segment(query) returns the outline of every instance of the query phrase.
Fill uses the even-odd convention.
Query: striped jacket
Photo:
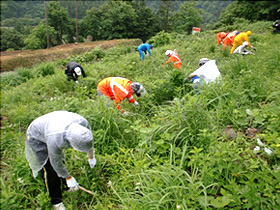
[[[175,53],[173,52],[169,58],[168,61],[165,62],[165,66],[166,65],[171,62],[175,63],[173,65],[174,68],[179,69],[181,68],[181,60],[179,56]]]
[[[125,112],[119,103],[120,102],[127,98],[127,99],[129,103],[133,103],[136,101],[135,100],[132,95],[133,94],[133,90],[131,88],[132,81],[129,80],[125,78],[117,77],[107,77],[98,83],[97,89],[104,95],[113,100],[118,110],[119,110],[123,113]]]

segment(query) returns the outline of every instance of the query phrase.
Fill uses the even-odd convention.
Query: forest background
[[[172,0],[164,1],[105,1],[101,0],[95,1],[80,1],[46,1],[47,5],[48,29],[50,43],[50,47],[67,43],[82,42],[89,41],[118,39],[127,38],[139,38],[144,42],[161,31],[169,32],[186,33],[190,34],[193,26],[200,27],[204,30],[215,29],[223,26],[232,25],[237,22],[241,22],[248,21],[252,22],[261,20],[274,21],[279,13],[280,1],[245,1],[241,0],[235,1],[176,1]],[[43,49],[47,47],[46,28],[44,1],[16,1],[9,0],[5,1],[1,1],[1,51],[24,50],[28,50]]]

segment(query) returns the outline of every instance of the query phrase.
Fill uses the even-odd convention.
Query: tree
[[[133,36],[138,38],[142,40],[144,42],[161,30],[157,22],[158,22],[156,14],[154,13],[152,9],[145,6],[145,1],[143,0],[141,1],[136,1],[126,2],[132,6],[136,14],[136,26],[134,27]]]
[[[33,50],[46,48],[47,46],[46,27],[45,23],[43,20],[37,27],[33,29],[32,33],[24,40],[25,46],[26,44],[25,49],[29,49]],[[53,27],[49,26],[48,29],[50,37],[54,37],[55,31],[55,30]],[[51,40],[50,41],[51,43]]]
[[[1,51],[4,51],[8,49],[19,50],[23,47],[24,47],[23,36],[22,34],[13,29],[8,29],[4,28],[2,29],[1,30],[1,41],[0,39],[1,45]]]
[[[185,2],[180,7],[179,11],[173,16],[172,21],[174,27],[174,31],[182,33],[182,32],[186,32],[190,33],[192,31],[192,27],[197,26],[199,26],[202,20],[202,10],[200,9],[196,9],[195,7],[195,3]]]
[[[174,8],[173,9],[174,4],[174,0],[161,0],[160,3],[160,5],[157,14],[159,18],[159,23],[161,30],[168,31],[172,30],[171,29],[170,20],[173,14]]]
[[[44,2],[45,15],[46,29],[46,34],[47,44],[47,48],[51,47],[50,46],[49,42],[49,38],[48,23],[48,17],[47,8],[47,4],[46,0]]]
[[[197,1],[197,3],[196,8],[204,10],[203,11],[203,19],[202,24],[205,25],[209,25],[211,28],[212,24],[217,23],[219,22],[219,18],[222,10],[224,10],[227,6],[233,2],[233,0],[221,1],[215,1],[207,0],[205,1]]]
[[[91,36],[93,41],[98,40],[99,40],[102,38],[102,34],[101,29],[102,31],[101,22],[101,18],[103,14],[101,10],[96,8],[91,8],[93,9],[88,10],[86,16],[81,20],[79,24],[80,28],[80,35],[81,35],[86,38],[87,36]]]
[[[280,2],[272,1],[234,1],[233,3],[228,6],[225,10],[223,10],[220,16],[220,20],[223,24],[230,25],[234,24],[235,21],[239,18],[243,18],[251,21],[266,20],[274,21],[276,18],[280,16],[280,12],[279,10],[280,6]]]
[[[110,1],[109,3],[101,7],[103,12],[103,16],[101,18],[101,29],[103,33],[102,36],[104,39],[108,39],[108,40],[112,39],[125,38],[132,38],[134,29],[135,28],[137,23],[136,20],[136,15],[134,10],[130,4],[129,6],[126,2],[118,1]]]
[[[80,42],[79,41],[78,30],[78,13],[77,0],[75,0],[75,6],[76,20],[76,43]]]
[[[65,40],[65,42],[74,42],[73,37],[75,33],[74,26],[75,25],[74,20],[72,20],[70,19],[66,9],[61,6],[59,2],[58,2],[53,1],[48,4],[48,15],[49,25],[53,27],[54,28],[56,32],[55,36],[56,44],[62,44],[63,36],[63,35],[67,35],[68,40]]]

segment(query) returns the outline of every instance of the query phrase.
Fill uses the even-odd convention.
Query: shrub
[[[163,31],[162,31],[158,33],[154,36],[148,40],[148,44],[149,43],[154,45],[154,47],[164,46],[163,45],[169,44],[171,40],[171,36],[170,34]]]
[[[47,62],[49,63],[43,63],[38,65],[34,67],[33,72],[34,70],[34,76],[37,77],[42,77],[40,76],[44,77],[48,75],[53,75],[55,72],[55,65],[53,63]]]
[[[31,70],[26,68],[19,68],[15,70],[17,71],[16,72],[22,77],[26,79],[26,81],[32,78],[33,78],[33,76]]]
[[[1,86],[2,88],[12,86],[10,87],[14,87],[26,81],[26,79],[18,74],[14,72],[4,72],[0,74],[1,82]]]

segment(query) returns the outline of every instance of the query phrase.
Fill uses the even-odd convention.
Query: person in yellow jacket
[[[230,54],[234,54],[233,53],[236,48],[237,47],[243,44],[243,42],[248,42],[248,46],[253,48],[254,47],[250,44],[249,40],[249,36],[253,33],[250,31],[246,31],[248,32],[242,32],[237,35],[234,39],[233,46],[231,49]]]
[[[128,113],[124,110],[122,108],[120,104],[118,104],[126,98],[127,99],[129,103],[133,103],[136,107],[140,104],[134,99],[132,95],[135,94],[139,97],[146,95],[146,91],[142,84],[138,82],[133,82],[128,79],[120,77],[107,77],[99,82],[97,86],[97,90],[99,95],[103,95],[114,101],[115,104],[118,110],[120,110],[123,115],[128,116]]]

